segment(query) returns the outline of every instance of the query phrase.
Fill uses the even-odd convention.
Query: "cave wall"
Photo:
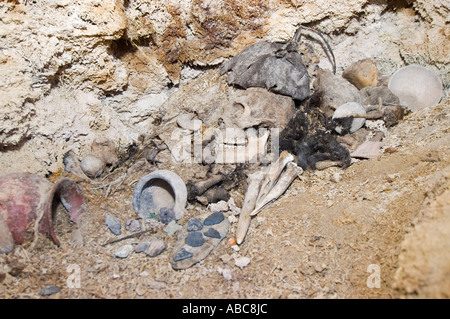
[[[106,136],[122,147],[138,141],[140,135],[155,135],[157,121],[161,119],[166,111],[164,104],[171,94],[203,72],[216,67],[248,46],[262,40],[288,40],[300,24],[316,28],[325,34],[335,53],[339,73],[351,63],[369,57],[375,58],[382,74],[388,76],[403,65],[417,63],[431,68],[440,75],[448,93],[449,63],[447,55],[450,50],[449,8],[445,1],[414,1],[354,0],[344,1],[269,0],[221,1],[199,0],[167,1],[110,0],[94,1],[48,0],[34,1],[16,0],[0,2],[0,87],[2,94],[0,102],[0,173],[23,171],[46,174],[57,171],[62,165],[62,154],[72,149],[80,155],[89,151],[89,145],[96,136]],[[320,65],[324,68],[330,67],[324,57]]]

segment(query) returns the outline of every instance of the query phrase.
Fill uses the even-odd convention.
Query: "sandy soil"
[[[432,222],[438,225],[450,225],[440,221],[448,222],[450,174],[450,105],[448,101],[433,108],[419,111],[411,115],[387,133],[384,151],[377,159],[356,161],[347,169],[332,168],[322,171],[306,172],[296,180],[282,197],[252,220],[249,233],[237,253],[227,245],[227,239],[233,236],[236,226],[234,222],[227,238],[203,261],[186,270],[176,271],[169,265],[168,257],[177,236],[167,237],[162,229],[151,235],[167,240],[168,250],[155,258],[135,253],[124,259],[114,258],[114,250],[127,243],[136,244],[139,238],[129,239],[118,243],[102,246],[107,241],[115,238],[104,225],[106,214],[112,214],[123,220],[137,217],[131,205],[132,187],[125,184],[105,200],[104,191],[92,189],[92,185],[80,183],[88,199],[88,209],[78,225],[68,225],[63,211],[59,213],[55,221],[61,247],[42,237],[33,251],[26,245],[16,247],[13,253],[0,257],[0,298],[416,298],[446,298],[450,296],[450,287],[447,280],[450,269],[448,245],[450,226],[433,234],[433,241],[419,249],[410,244],[412,237],[429,238],[426,233],[419,237],[418,232],[433,232],[435,228],[419,226]],[[40,289],[49,284],[58,286],[61,291],[48,297],[39,296]],[[203,213],[189,205],[189,213],[178,222],[183,226],[189,218]],[[242,269],[235,266],[235,259],[243,256],[250,258],[250,263]],[[71,239],[77,229],[82,233],[84,245],[75,244]],[[218,272],[218,268],[231,270],[231,281]],[[430,249],[441,242],[443,250]],[[431,260],[440,270],[432,268],[426,260]],[[79,274],[79,289],[73,280]]]

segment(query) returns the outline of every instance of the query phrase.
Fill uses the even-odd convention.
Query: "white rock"
[[[230,269],[226,269],[228,268],[222,269],[219,265],[218,270],[219,274],[221,274],[225,279],[229,281],[230,280],[232,280],[232,270]]]
[[[175,220],[172,220],[165,228],[165,230],[167,234],[168,237],[172,236],[173,234],[182,229],[182,226],[178,224],[177,224]]]
[[[251,259],[247,257],[240,257],[235,260],[235,265],[240,268],[242,269],[248,265],[250,263]]]
[[[224,212],[229,210],[228,203],[225,201],[222,200],[216,203],[213,203],[209,204],[209,210],[213,212]]]
[[[105,164],[103,160],[94,155],[90,154],[88,154],[82,159],[81,163],[81,167],[84,173],[88,176],[94,178],[98,177],[102,174],[105,167]]]
[[[236,216],[232,215],[230,215],[229,217],[228,215],[228,220],[230,224],[238,222],[238,218]]]
[[[237,207],[234,201],[233,197],[230,197],[230,198],[227,203],[228,203],[229,210],[231,211],[232,215],[239,215],[241,210],[239,207]]]
[[[354,114],[366,114],[365,108],[360,104],[356,102],[347,102],[338,107],[334,113],[332,119],[344,118]],[[352,133],[364,126],[366,120],[363,118],[354,118],[351,125],[350,129],[350,133]],[[342,129],[339,125],[335,129],[336,132],[340,134],[342,133]]]
[[[133,246],[128,244],[123,246],[122,246],[115,252],[115,256],[119,258],[127,258],[132,251],[133,250]]]

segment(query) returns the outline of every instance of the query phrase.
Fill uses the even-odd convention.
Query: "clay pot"
[[[12,173],[6,175],[0,176],[0,224],[4,225],[0,229],[0,252],[7,253],[11,251],[15,244],[21,244],[30,239],[32,228],[28,226],[40,217],[38,231],[49,236],[59,247],[60,243],[54,231],[52,218],[60,202],[68,212],[71,221],[76,223],[78,218],[85,208],[85,200],[81,190],[77,184],[71,179],[67,178],[63,178],[59,180],[54,184],[44,178],[37,175],[26,173]]]
[[[184,214],[187,201],[187,189],[185,184],[181,178],[176,174],[167,170],[157,170],[141,178],[135,187],[133,194],[133,207],[139,216],[143,218],[155,217],[159,216],[161,209],[167,209],[172,210],[177,220],[181,218]]]

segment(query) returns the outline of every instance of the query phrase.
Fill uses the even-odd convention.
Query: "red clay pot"
[[[0,176],[0,227],[0,244],[0,252],[7,253],[13,249],[14,245],[10,241],[11,236],[15,244],[20,244],[29,239],[33,228],[28,225],[33,222],[42,214],[43,214],[38,227],[39,232],[48,235],[59,247],[60,243],[54,231],[52,217],[56,210],[58,204],[61,203],[67,210],[71,221],[76,223],[79,216],[85,210],[85,199],[81,190],[74,180],[67,178],[63,178],[59,180],[54,184],[42,177],[37,175],[26,173],[12,173],[6,175]],[[5,224],[9,230],[10,235],[6,233]]]

